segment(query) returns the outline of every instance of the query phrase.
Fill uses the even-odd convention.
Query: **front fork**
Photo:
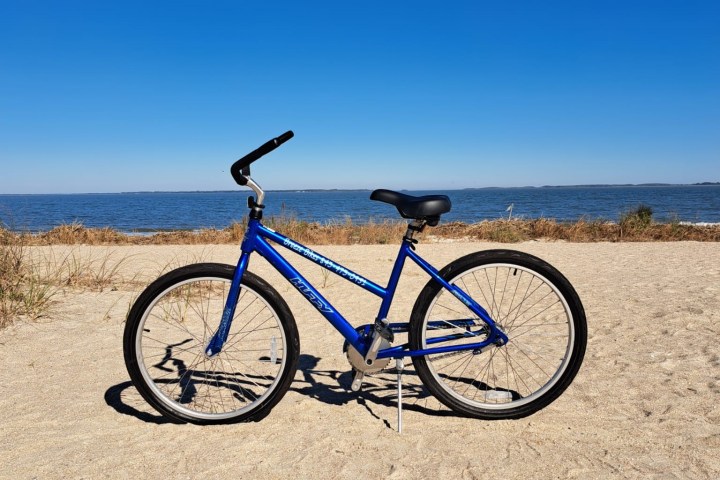
[[[206,346],[205,353],[207,357],[212,357],[218,354],[227,340],[230,328],[240,293],[241,287],[241,280],[247,268],[249,257],[249,252],[243,252],[234,273],[231,285],[223,312],[221,321],[217,330]]]

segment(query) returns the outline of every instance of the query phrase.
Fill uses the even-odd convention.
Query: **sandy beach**
[[[720,477],[720,243],[596,243],[528,242],[510,245],[473,242],[421,243],[419,252],[438,267],[468,252],[492,248],[513,248],[542,257],[564,273],[579,292],[587,314],[589,337],[584,364],[571,387],[549,407],[527,418],[511,421],[481,421],[456,416],[422,389],[410,363],[405,376],[404,433],[396,432],[395,377],[393,371],[373,375],[361,393],[350,392],[349,366],[342,352],[342,338],[292,287],[257,256],[251,261],[250,270],[266,278],[286,299],[299,326],[301,347],[300,367],[289,392],[264,420],[254,423],[207,427],[169,424],[147,405],[131,385],[123,362],[122,333],[129,305],[149,281],[168,268],[201,261],[235,263],[239,250],[238,246],[72,246],[30,247],[37,258],[58,258],[71,252],[83,258],[104,258],[120,265],[114,279],[103,289],[69,287],[57,294],[49,317],[32,323],[20,321],[0,333],[0,479],[103,478],[494,478],[716,478]],[[294,255],[290,258],[354,325],[372,322],[379,304],[378,299],[332,275],[324,279],[318,267]],[[316,247],[319,251],[384,286],[398,247],[394,245]],[[414,301],[427,279],[416,266],[408,264],[389,319],[406,322]]]

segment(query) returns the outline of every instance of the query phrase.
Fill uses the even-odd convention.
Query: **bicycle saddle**
[[[413,196],[385,189],[378,189],[371,192],[370,199],[394,205],[403,218],[422,220],[426,221],[429,226],[433,226],[437,225],[441,214],[451,211],[451,201],[446,195],[439,195]]]

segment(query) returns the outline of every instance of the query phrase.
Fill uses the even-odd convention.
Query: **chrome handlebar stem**
[[[265,193],[261,187],[251,178],[248,176],[246,176],[247,182],[247,186],[253,190],[256,196],[256,204],[261,205],[259,206],[264,206]]]

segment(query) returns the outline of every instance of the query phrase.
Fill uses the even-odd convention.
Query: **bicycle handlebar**
[[[231,167],[231,174],[235,181],[240,185],[247,185],[247,180],[246,176],[250,175],[249,165],[263,156],[269,153],[294,136],[293,131],[287,131],[281,135],[267,142],[255,150],[251,152],[235,162]]]

